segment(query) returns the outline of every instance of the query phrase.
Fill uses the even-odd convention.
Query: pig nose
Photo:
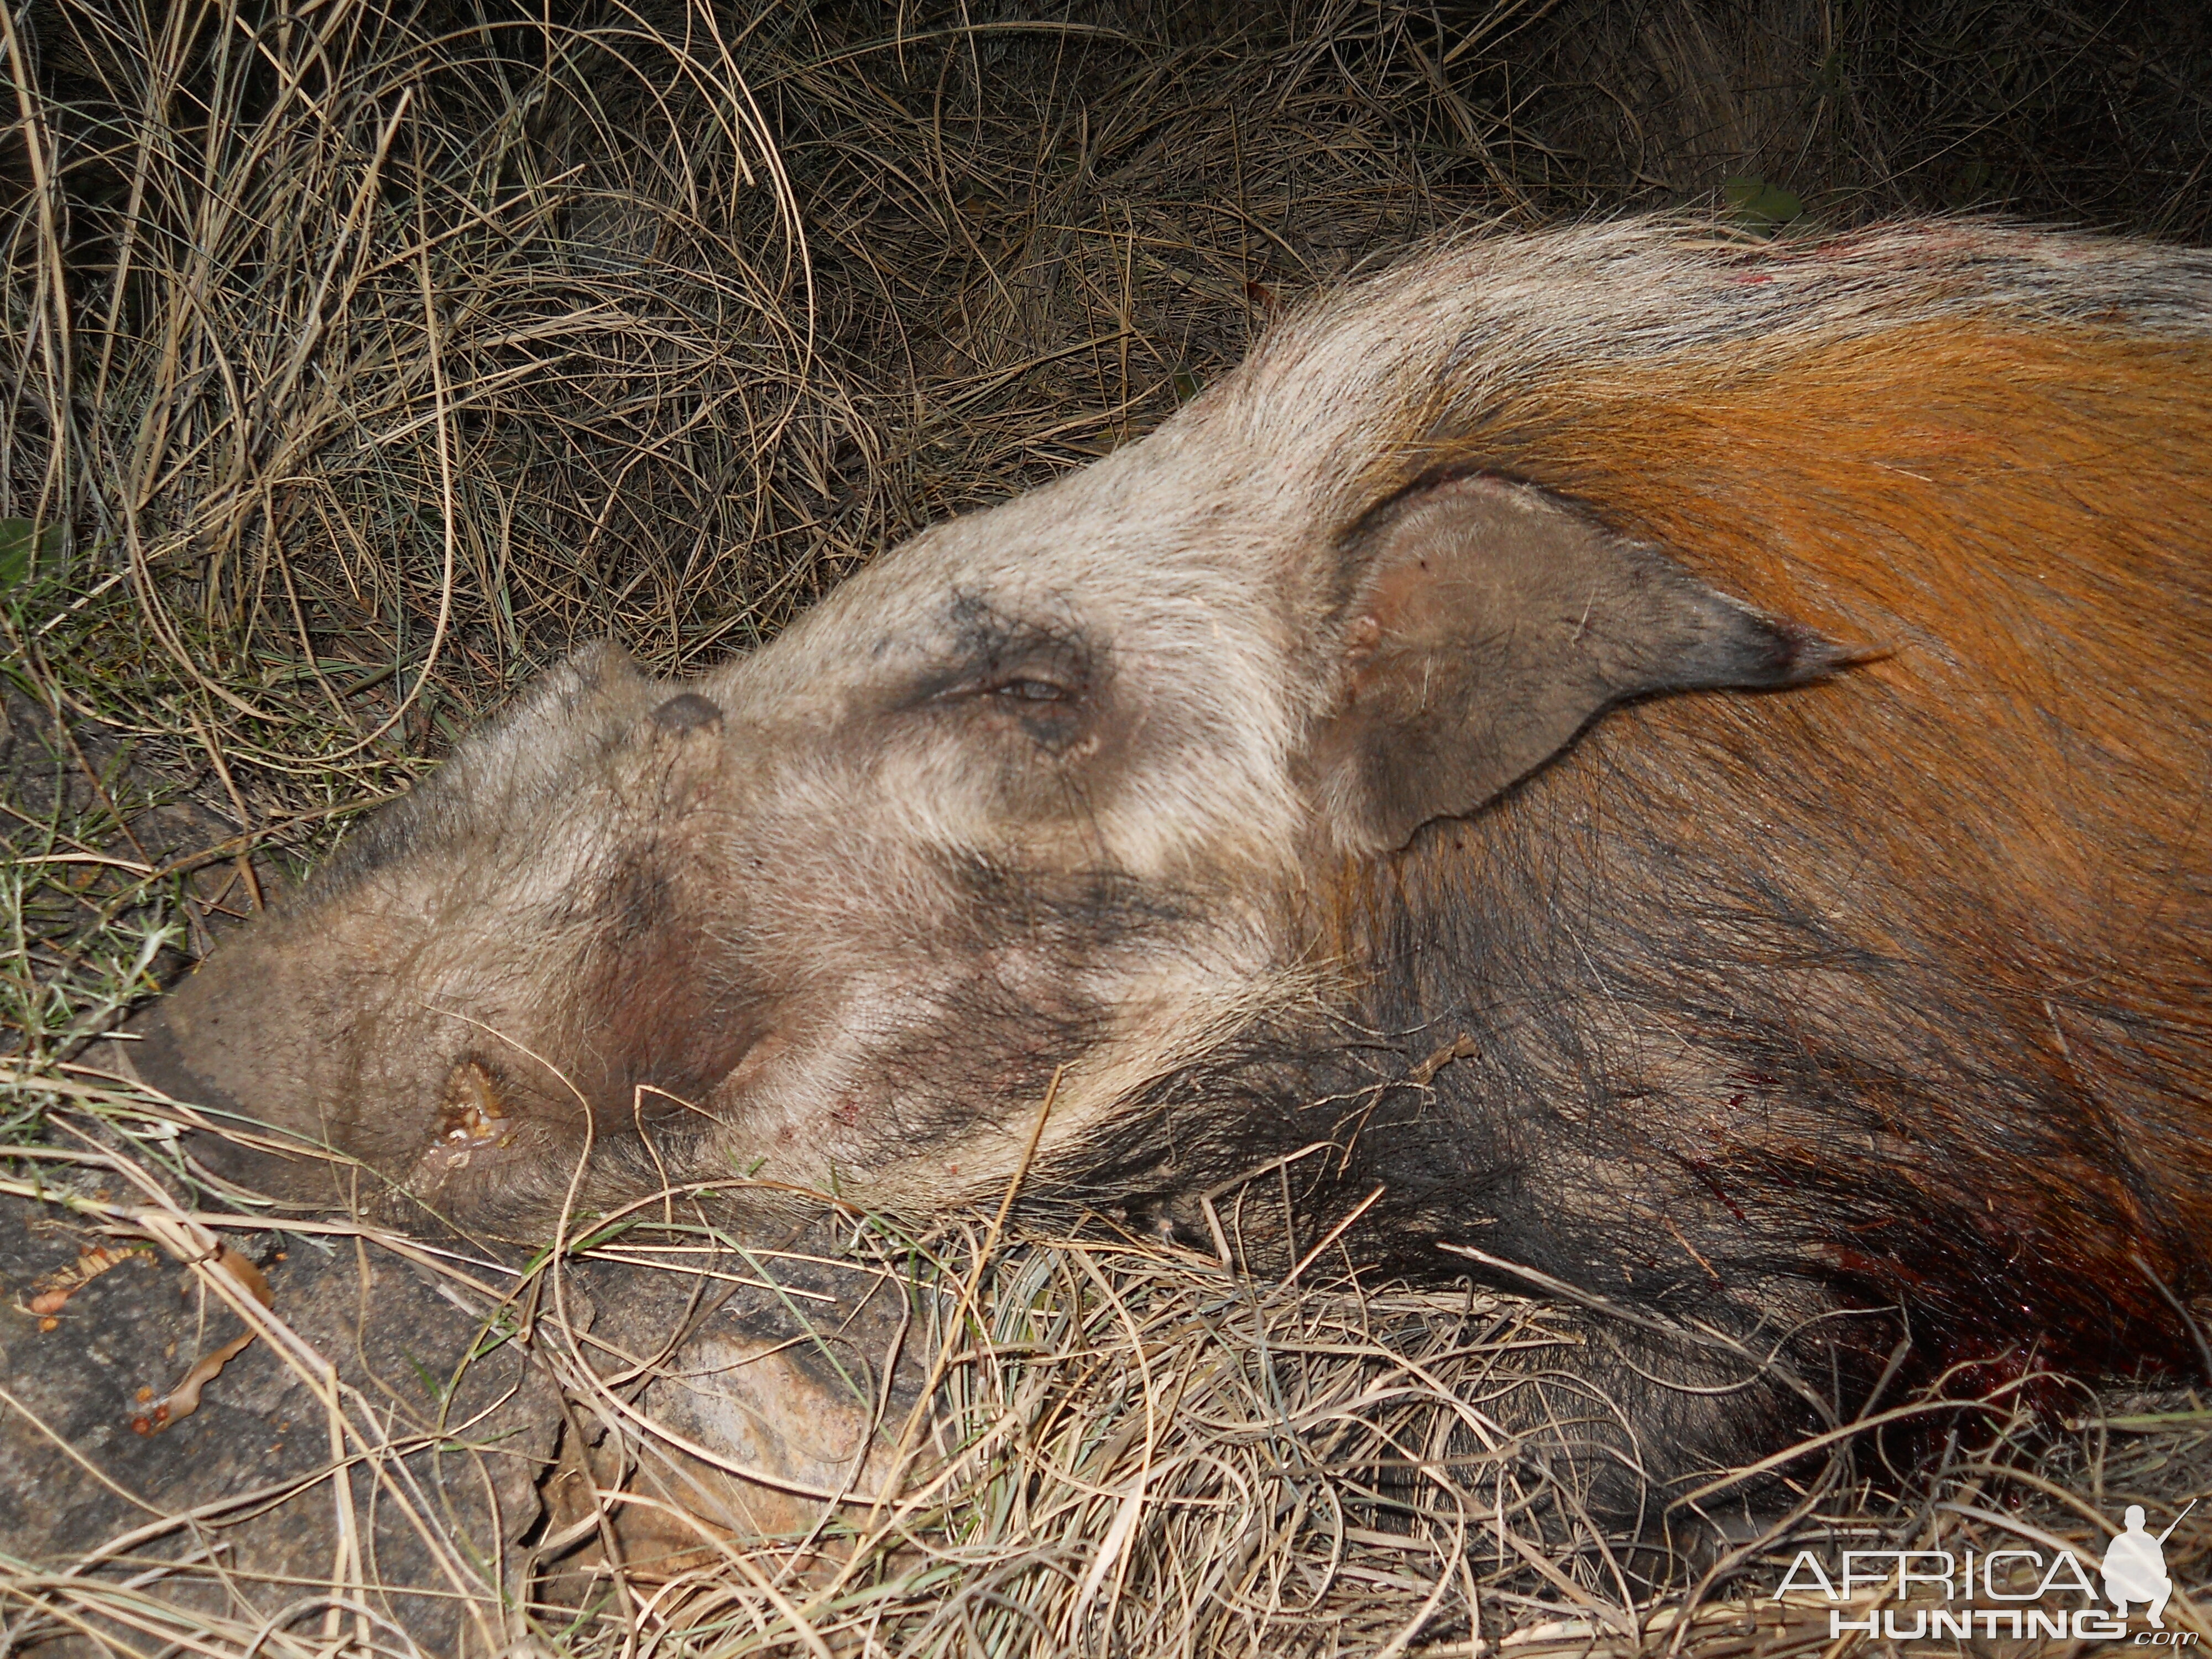
[[[251,1130],[254,1115],[230,1092],[193,1071],[181,1036],[169,1017],[170,1004],[164,1000],[133,1016],[113,1037],[88,1052],[86,1062],[100,1069],[135,1079],[184,1105],[199,1108],[215,1121]],[[314,1187],[319,1200],[330,1182],[319,1178],[320,1171],[301,1167],[313,1159],[289,1158],[272,1151],[245,1145],[226,1133],[205,1131],[187,1133],[184,1146],[189,1156],[222,1182],[262,1194],[300,1196],[303,1187]]]
[[[112,1067],[184,1104],[198,1106],[217,1114],[244,1113],[242,1106],[231,1094],[197,1074],[185,1059],[180,1037],[168,1017],[167,1003],[156,1003],[126,1021],[117,1040],[101,1046],[111,1052]]]

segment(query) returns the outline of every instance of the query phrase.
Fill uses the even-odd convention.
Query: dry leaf
[[[133,1431],[142,1435],[153,1435],[198,1410],[204,1386],[220,1374],[225,1366],[253,1342],[256,1334],[251,1330],[196,1361],[173,1389],[131,1419]],[[219,1246],[211,1265],[226,1273],[262,1307],[273,1307],[273,1296],[266,1279],[256,1264],[227,1244]]]
[[[74,1262],[37,1280],[30,1297],[15,1304],[21,1311],[43,1319],[59,1313],[76,1291],[125,1261],[137,1258],[151,1260],[154,1253],[148,1246],[134,1244],[112,1247],[98,1246],[83,1248]]]

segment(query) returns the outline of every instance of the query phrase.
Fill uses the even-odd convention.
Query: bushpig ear
[[[1534,488],[1477,475],[1417,487],[1382,509],[1357,532],[1349,550],[1352,598],[1341,625],[1337,701],[1317,737],[1315,767],[1343,843],[1362,852],[1398,848],[1430,818],[1469,814],[1560,751],[1604,708],[1623,699],[1672,690],[1786,687],[1822,677],[1851,659],[1846,651],[1797,625],[1767,617],[1702,583],[1657,548],[1614,534],[1575,507]]]

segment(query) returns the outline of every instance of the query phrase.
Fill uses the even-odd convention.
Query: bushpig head
[[[1042,1157],[1068,1161],[1118,1106],[1287,1000],[1312,998],[1338,970],[1303,917],[1336,865],[1393,849],[1430,818],[1471,812],[1553,757],[1615,700],[1679,688],[1785,686],[1833,667],[1835,649],[1702,585],[1669,556],[1529,486],[1474,472],[1378,479],[1383,440],[1328,404],[1329,354],[1359,349],[1316,324],[1281,340],[1150,438],[1047,489],[927,531],[857,575],[769,647],[690,683],[652,680],[611,646],[586,649],[543,677],[503,718],[470,736],[434,777],[368,824],[298,900],[234,938],[138,1025],[131,1063],[176,1097],[265,1123],[347,1156],[255,1176],[304,1199],[392,1193],[479,1225],[690,1180],[744,1177],[922,1207],[994,1192],[1017,1166],[1051,1079],[1061,1073]]]

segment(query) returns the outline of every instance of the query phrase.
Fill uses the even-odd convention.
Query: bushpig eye
[[[1018,678],[994,687],[991,695],[1018,701],[1038,702],[1072,701],[1075,695],[1072,689],[1050,681],[1033,678]]]

